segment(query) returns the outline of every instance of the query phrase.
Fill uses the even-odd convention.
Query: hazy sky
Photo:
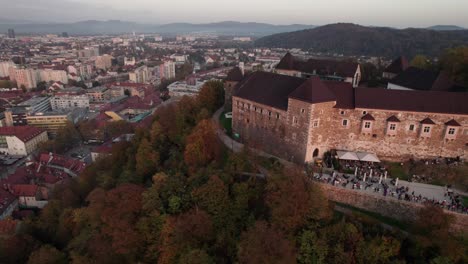
[[[339,22],[351,22],[366,25],[401,27],[422,27],[439,24],[453,24],[468,27],[468,0],[284,0],[280,1],[266,0],[113,0],[0,0],[0,18],[56,22],[68,22],[92,19],[104,20],[113,19],[152,23],[187,22],[211,22],[231,20],[246,22],[264,22],[276,24],[289,24],[296,23],[318,25]]]

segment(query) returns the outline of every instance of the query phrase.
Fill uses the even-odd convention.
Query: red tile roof
[[[288,96],[288,97],[311,103],[331,102],[336,100],[335,94],[327,87],[325,83],[321,81],[319,77],[313,76],[304,82]]]
[[[295,57],[289,53],[287,53],[276,67],[278,69],[289,70],[293,70],[311,74],[326,75],[337,75],[341,77],[354,77],[355,74],[359,65],[358,63],[337,60],[317,59],[310,59],[306,61],[300,59]]]
[[[24,142],[27,142],[44,132],[45,131],[39,128],[30,126],[14,126],[12,127],[0,127],[0,135],[5,136],[15,136],[19,139]]]
[[[445,123],[445,125],[450,126],[458,127],[462,126],[455,120],[453,119]]]
[[[393,115],[386,120],[389,122],[400,122],[400,120],[394,115]]]
[[[364,115],[361,119],[363,120],[370,121],[375,121],[375,119],[372,115],[368,114]]]
[[[11,187],[13,195],[17,196],[17,197],[21,196],[32,197],[36,196],[38,190],[38,186],[37,185],[27,184],[20,184],[18,185],[12,185]]]
[[[430,118],[426,118],[420,122],[422,124],[433,125],[435,124]]]

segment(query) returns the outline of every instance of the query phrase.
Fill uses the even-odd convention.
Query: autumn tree
[[[278,230],[269,226],[265,221],[258,221],[250,228],[242,234],[239,242],[238,257],[239,263],[246,264],[266,263],[279,264],[296,263],[296,257],[294,248],[294,244],[287,240],[283,234]]]
[[[199,93],[197,98],[200,108],[206,108],[209,112],[214,113],[217,109],[223,105],[224,101],[224,87],[222,81],[209,81],[204,84]]]
[[[214,221],[216,225],[223,225],[227,216],[229,204],[230,203],[229,198],[228,190],[226,186],[223,181],[216,176],[211,176],[207,183],[193,191],[192,194],[195,204],[207,212],[212,216]]]
[[[155,173],[160,163],[160,158],[158,152],[154,151],[149,141],[145,138],[140,142],[136,156],[136,173],[142,177],[147,177]]]
[[[300,170],[292,169],[294,170],[285,170],[279,174],[269,178],[266,195],[266,203],[269,207],[271,211],[271,220],[273,224],[286,232],[293,232],[305,224],[309,220],[318,220],[323,219],[329,216],[330,212],[327,199],[323,195],[318,187],[314,183],[310,182]]]
[[[212,161],[219,160],[222,150],[221,145],[218,138],[216,134],[216,129],[214,124],[209,120],[203,120],[196,126],[192,132],[187,138],[187,143],[184,154],[184,159],[187,165],[191,167],[198,168],[210,164]]]
[[[158,263],[174,263],[179,258],[181,253],[192,248],[199,248],[206,243],[213,239],[213,231],[211,219],[207,213],[201,210],[192,209],[188,212],[180,215],[167,218],[161,232],[160,254]]]
[[[49,245],[44,245],[30,255],[28,262],[28,264],[63,264],[67,263],[67,260],[65,254],[64,254],[59,251],[54,247]]]

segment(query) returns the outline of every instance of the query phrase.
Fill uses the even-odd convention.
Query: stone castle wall
[[[403,112],[369,109],[353,109],[319,108],[323,113],[316,111],[311,115],[320,121],[320,126],[311,131],[310,146],[325,149],[338,149],[354,151],[363,151],[376,153],[380,157],[389,160],[405,160],[411,158],[431,158],[440,156],[447,157],[467,157],[468,127],[468,117],[463,115],[435,114],[411,112]],[[447,139],[446,135],[448,127],[444,124],[453,118],[463,126],[457,128],[455,139]],[[429,118],[436,124],[431,127],[430,136],[426,137],[421,136],[423,126],[420,122],[425,118]],[[363,131],[362,127],[364,121],[360,119],[366,114],[371,114],[374,118],[371,130]],[[389,131],[389,123],[387,119],[393,115],[402,122],[396,122],[396,131]],[[343,127],[343,120],[348,120],[348,125]]]
[[[353,206],[365,210],[373,212],[402,221],[406,221],[410,222],[416,220],[418,212],[423,208],[422,204],[398,200],[392,198],[379,195],[374,195],[353,190],[336,187],[330,185],[318,183],[324,193],[329,200]],[[461,231],[468,232],[468,215],[451,212],[452,211],[444,211],[453,217],[452,230],[456,232]]]
[[[233,115],[233,119],[232,124],[234,133],[238,133],[242,142],[254,148],[259,149],[276,156],[283,158],[283,159],[300,163],[304,162],[307,149],[308,128],[311,110],[311,105],[299,101],[295,104],[298,114],[293,116],[292,111],[286,111],[276,108],[242,99],[237,97],[233,97],[233,105],[232,109]],[[300,113],[303,108],[304,112]]]

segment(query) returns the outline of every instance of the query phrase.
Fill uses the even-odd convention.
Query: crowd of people
[[[350,166],[348,167],[348,171],[354,170],[356,174],[339,173],[334,170],[331,174],[317,173],[313,173],[312,179],[322,183],[344,188],[350,188],[356,190],[362,190],[371,192],[375,194],[381,194],[386,197],[391,197],[400,200],[419,203],[428,203],[436,205],[451,211],[462,213],[468,213],[468,207],[463,205],[462,196],[455,194],[448,188],[444,196],[448,199],[440,200],[433,198],[424,197],[423,195],[416,193],[407,186],[398,186],[398,179],[387,179],[387,173],[385,168],[375,165],[369,166],[369,164],[355,164],[354,167]]]

